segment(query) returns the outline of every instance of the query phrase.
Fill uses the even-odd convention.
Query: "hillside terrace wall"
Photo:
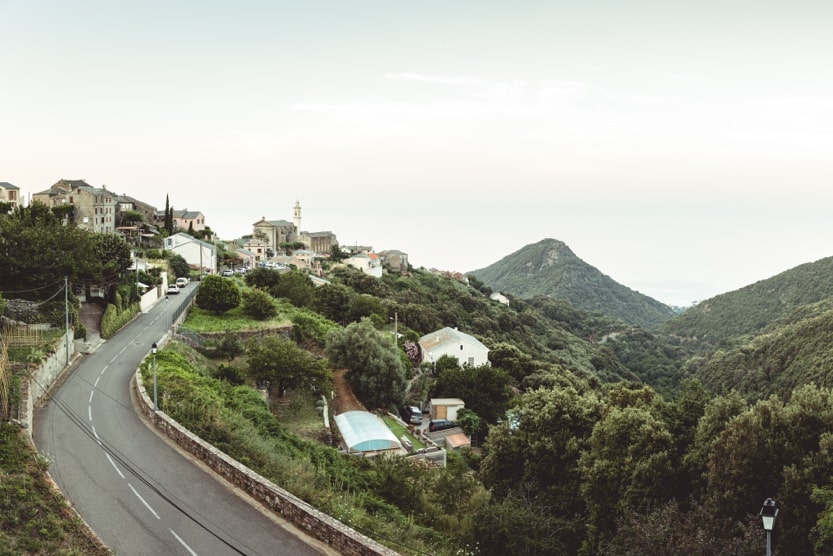
[[[311,536],[327,544],[344,556],[369,556],[373,555],[396,556],[398,553],[374,541],[306,503],[199,438],[161,411],[153,412],[153,403],[142,382],[138,369],[132,381],[138,395],[139,408],[150,421],[179,446],[202,461],[225,479],[274,512]]]
[[[34,408],[69,364],[75,352],[75,343],[73,339],[74,332],[71,330],[66,332],[61,342],[56,342],[55,349],[37,368],[32,371],[30,376],[21,381],[21,400],[18,419],[22,427],[26,429],[29,436],[33,436],[32,425]]]

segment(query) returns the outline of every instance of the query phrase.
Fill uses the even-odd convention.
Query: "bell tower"
[[[293,220],[295,236],[296,240],[300,237],[301,227],[301,208],[298,200],[296,200],[293,211]]]

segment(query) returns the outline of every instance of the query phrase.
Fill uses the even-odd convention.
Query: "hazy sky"
[[[166,194],[174,208],[200,210],[223,240],[249,233],[259,218],[291,220],[295,199],[301,202],[305,231],[334,231],[340,242],[407,251],[413,265],[463,271],[482,268],[530,243],[549,237],[564,241],[581,258],[624,285],[670,304],[685,304],[748,285],[795,266],[833,255],[830,229],[833,200],[833,2],[794,1],[452,1],[315,1],[156,2],[0,0],[0,180],[18,185],[26,198],[62,178],[80,179],[164,208]]]

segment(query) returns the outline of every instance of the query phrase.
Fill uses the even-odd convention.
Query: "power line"
[[[0,291],[0,295],[2,295],[8,299],[10,295],[16,295],[26,293],[30,293],[54,287],[60,285],[63,287],[63,279],[60,280],[43,286],[41,286],[34,288],[22,290],[8,291]]]
[[[102,449],[152,491],[186,517],[237,554],[244,555],[248,553],[237,547],[195,516],[193,512],[174,500],[171,496],[164,493],[149,479],[126,457],[104,439],[93,434],[92,430],[86,426],[86,422],[79,416],[62,400],[61,396],[56,395],[50,398],[55,405],[79,430],[93,441],[102,447]],[[230,532],[222,531],[225,535],[233,539],[237,543],[243,546],[252,553],[256,553],[242,541],[235,538]],[[32,377],[32,380],[45,391],[45,387]],[[210,525],[222,530],[217,524],[211,523]],[[117,402],[121,406],[125,408],[124,404]],[[200,515],[201,520],[206,519]]]

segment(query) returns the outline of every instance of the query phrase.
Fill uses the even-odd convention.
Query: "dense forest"
[[[473,276],[464,282],[418,269],[407,276],[386,275],[379,281],[346,268],[331,272],[332,284],[313,291],[306,305],[343,324],[368,318],[383,330],[396,312],[405,342],[446,324],[475,334],[491,348],[492,368],[506,372],[508,392],[493,389],[491,399],[484,399],[483,382],[435,378],[427,394],[461,396],[475,413],[489,407],[483,453],[468,460],[477,478],[492,493],[488,504],[478,509],[470,533],[482,553],[554,554],[649,553],[654,546],[704,554],[755,554],[761,546],[752,540],[763,534],[756,516],[765,498],[774,497],[781,507],[777,539],[793,553],[825,553],[829,542],[827,524],[831,481],[828,445],[833,417],[825,327],[824,287],[812,294],[809,286],[797,286],[812,306],[784,303],[780,312],[767,307],[770,324],[763,336],[750,337],[739,325],[725,327],[741,334],[708,336],[709,326],[687,325],[683,335],[672,318],[652,331],[595,313],[586,313],[552,297],[510,298],[509,306],[490,300],[490,289]],[[725,319],[762,319],[756,312],[767,303],[746,303],[742,291]],[[758,372],[742,361],[757,356],[774,380],[754,382]],[[709,302],[689,310],[686,320],[716,318]],[[795,274],[788,273],[770,280],[767,291],[787,289]],[[343,300],[325,310],[320,300],[330,289],[342,292]],[[698,523],[697,527],[678,527],[682,523]],[[776,344],[784,355],[774,358]],[[427,393],[408,393],[418,399]],[[748,345],[761,343],[755,352]]]

